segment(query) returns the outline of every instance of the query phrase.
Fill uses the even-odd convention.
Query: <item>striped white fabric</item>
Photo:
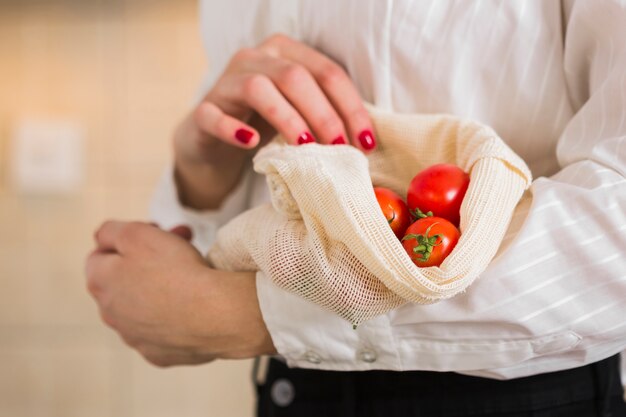
[[[237,48],[254,44],[273,32],[283,31],[323,51],[346,67],[365,99],[393,111],[454,114],[473,118],[491,126],[528,163],[536,180],[517,211],[504,244],[491,266],[466,293],[435,305],[406,305],[354,329],[346,322],[315,305],[278,288],[262,275],[256,278],[262,312],[277,349],[291,366],[340,370],[364,369],[445,370],[505,379],[578,366],[605,358],[626,348],[626,1],[585,1],[527,0],[523,1],[367,0],[310,0],[286,2],[275,0],[232,0],[228,2],[203,1],[201,9],[203,36],[216,75]],[[170,173],[165,176],[153,204],[154,217],[169,225],[183,220],[201,229],[200,248],[210,245],[214,229],[244,208],[266,202],[265,182],[252,175],[238,190],[221,213],[192,213],[179,206]],[[375,360],[361,360],[363,351],[375,352]]]

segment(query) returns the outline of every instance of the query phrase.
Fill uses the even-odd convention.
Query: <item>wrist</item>
[[[212,164],[188,162],[175,158],[174,169],[173,173],[179,201],[183,206],[198,210],[210,210],[219,209],[226,198],[237,186],[241,180],[245,171],[245,163],[238,164],[234,162],[230,170]]]
[[[207,322],[212,322],[216,327],[210,330],[211,338],[220,342],[212,347],[217,357],[224,359],[240,359],[249,358],[261,355],[270,355],[276,353],[271,337],[263,320],[257,297],[255,272],[234,272],[215,270],[209,270],[211,295],[206,298],[207,306],[201,310],[210,314],[202,321],[205,327]]]
[[[173,140],[174,160],[174,177],[177,188],[179,200],[183,205],[197,210],[218,209],[226,197],[236,186],[241,178],[246,162],[250,156],[246,151],[225,143],[202,132],[195,123],[193,118],[190,114],[176,129]]]

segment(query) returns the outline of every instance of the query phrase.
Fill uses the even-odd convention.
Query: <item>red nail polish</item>
[[[345,139],[343,135],[341,135],[337,137],[331,142],[331,144],[336,145],[344,144],[346,143]]]
[[[193,233],[190,227],[186,225],[179,225],[170,229],[170,233],[172,233],[176,235],[181,237],[186,240],[190,242],[193,237]]]
[[[365,150],[371,150],[376,147],[376,142],[373,133],[369,130],[364,130],[359,134],[358,138],[362,146]]]
[[[248,144],[254,135],[255,134],[251,131],[246,129],[240,128],[235,133],[235,138],[240,142],[244,144]]]
[[[315,142],[315,140],[313,136],[308,132],[303,132],[298,138],[298,144],[300,145],[308,143]]]

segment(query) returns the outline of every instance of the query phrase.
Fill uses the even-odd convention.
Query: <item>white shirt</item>
[[[581,366],[621,352],[626,346],[626,1],[585,1],[527,0],[523,1],[335,0],[233,0],[229,2],[202,1],[201,14],[204,41],[214,69],[205,86],[209,86],[239,47],[252,46],[279,30],[324,52],[345,67],[366,100],[386,109],[402,112],[447,113],[473,118],[494,128],[508,145],[527,162],[535,178],[528,197],[519,205],[502,249],[489,267],[465,293],[430,306],[406,304],[353,330],[349,323],[327,311],[276,286],[262,273],[257,274],[257,290],[262,313],[277,350],[290,366],[338,370],[392,369],[453,371],[474,375],[505,379]],[[268,200],[264,180],[252,173],[217,213],[195,213],[179,205],[170,171],[164,177],[153,202],[153,216],[165,226],[188,222],[195,230],[196,244],[204,251],[212,241],[216,228],[241,211]]]

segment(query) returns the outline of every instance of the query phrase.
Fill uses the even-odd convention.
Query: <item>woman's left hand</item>
[[[215,270],[208,267],[199,252],[181,234],[167,232],[147,223],[110,221],[103,224],[95,234],[97,247],[89,256],[86,264],[87,288],[98,304],[102,320],[119,333],[125,342],[157,366],[204,363],[219,358],[247,358],[276,352],[261,315],[256,293],[255,273],[237,273]]]

